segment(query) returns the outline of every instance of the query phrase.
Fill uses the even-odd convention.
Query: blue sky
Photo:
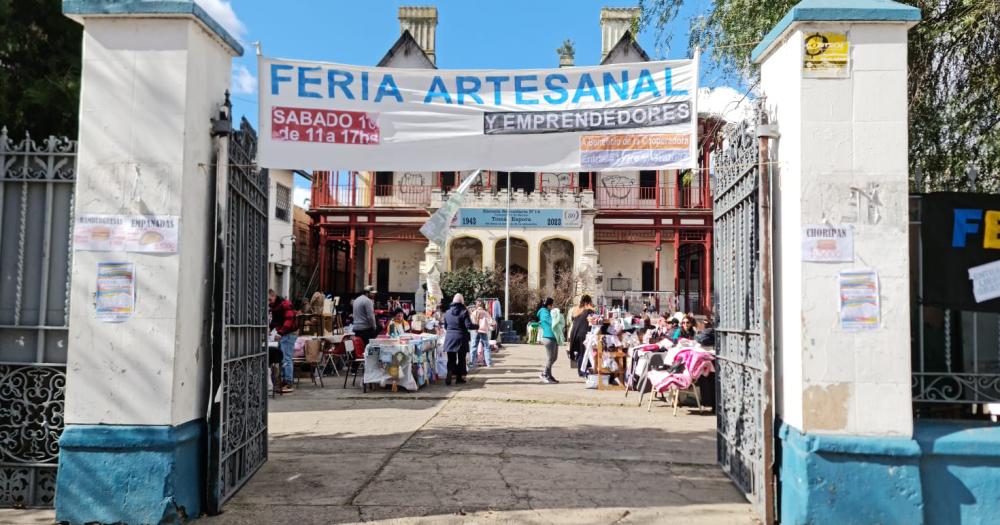
[[[558,66],[557,49],[566,38],[574,40],[577,65],[597,64],[600,58],[599,18],[601,6],[624,7],[637,5],[637,0],[510,0],[488,2],[473,0],[311,0],[196,0],[245,45],[245,55],[233,61],[233,90],[234,117],[245,116],[257,127],[257,66],[253,43],[259,41],[266,56],[373,66],[380,60],[399,36],[397,9],[403,5],[436,5],[439,15],[436,44],[438,67],[444,69],[482,68],[545,68]],[[671,37],[670,49],[660,45],[655,27],[639,35],[640,45],[654,58],[686,58],[690,19],[708,13],[711,0],[687,0],[679,15],[666,31]],[[719,88],[728,99],[735,96],[723,86],[741,89],[736,80],[720,78],[703,60],[701,86]],[[295,184],[301,188],[307,182],[298,179]]]

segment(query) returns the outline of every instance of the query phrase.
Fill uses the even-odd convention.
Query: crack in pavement
[[[522,454],[511,454],[506,451],[510,444],[504,446],[500,454],[466,451],[441,451],[425,452],[421,447],[411,447],[405,450],[401,447],[393,452],[393,454],[400,452],[420,456],[435,458],[442,455],[451,456],[467,456],[491,458],[498,457],[502,459],[522,458],[530,460],[582,461],[597,463],[611,463],[617,468],[624,470],[620,465],[629,463],[633,461],[628,459],[591,457],[571,457],[544,455]],[[641,462],[647,465],[653,464],[668,467],[675,467],[700,469],[704,467],[715,467],[715,462],[683,462],[645,458]],[[719,470],[718,475],[719,479],[729,479],[725,473]]]
[[[351,506],[357,506],[356,501],[357,497],[374,482],[376,478],[380,475],[388,464],[398,452],[403,449],[412,438],[418,433],[444,409],[455,395],[452,392],[440,405],[436,411],[417,428],[411,432],[401,444],[386,455],[382,460],[375,471],[353,492],[345,504]]]
[[[619,517],[609,524],[610,525],[617,525],[622,522],[625,518],[629,516],[631,513],[629,510],[625,510],[620,517]]]

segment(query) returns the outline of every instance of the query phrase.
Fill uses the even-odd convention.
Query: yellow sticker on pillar
[[[803,76],[809,78],[844,78],[850,76],[849,59],[849,42],[847,33],[829,32],[805,33],[803,45]]]

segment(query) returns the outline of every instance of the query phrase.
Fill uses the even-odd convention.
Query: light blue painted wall
[[[139,524],[182,523],[187,518],[197,517],[201,512],[204,497],[206,456],[204,452],[205,424],[203,420],[195,420],[179,426],[68,425],[61,437],[55,508],[57,520],[75,525],[93,522]]]
[[[780,431],[780,516],[782,524],[894,523],[940,525],[966,524],[979,525],[1000,523],[1000,426],[983,422],[917,420],[914,438],[882,438],[804,434],[785,424]]]

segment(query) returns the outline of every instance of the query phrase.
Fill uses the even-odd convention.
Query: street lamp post
[[[507,188],[508,192],[507,197],[506,220],[505,262],[505,290],[504,317],[505,321],[509,321],[510,308],[509,303],[510,279],[510,236],[511,218],[510,214],[511,198],[511,173],[507,172]]]

